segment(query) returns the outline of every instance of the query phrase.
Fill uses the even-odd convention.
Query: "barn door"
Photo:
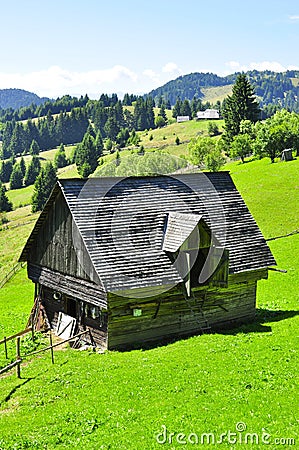
[[[61,312],[59,312],[56,328],[55,332],[57,336],[58,336],[63,339],[68,339],[74,335],[76,326],[76,319],[68,315]]]
[[[67,297],[66,300],[66,304],[65,313],[74,318],[77,318],[78,314],[77,313],[77,301],[71,298]]]

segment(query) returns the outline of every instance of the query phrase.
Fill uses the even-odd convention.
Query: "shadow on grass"
[[[5,400],[0,401],[0,407],[3,403],[7,403],[19,388],[20,388],[26,384],[30,381],[34,379],[35,378],[28,378],[20,384],[14,387],[10,392],[4,399]]]
[[[264,333],[271,332],[272,330],[271,326],[263,324],[273,322],[278,322],[299,315],[299,311],[291,310],[284,311],[282,310],[271,310],[260,308],[256,308],[256,314],[255,319],[249,322],[236,324],[230,328],[226,327],[224,329],[218,328],[212,329],[220,334],[225,334],[236,335],[239,333],[255,333],[253,332]]]
[[[273,322],[277,322],[294,317],[299,315],[299,311],[289,310],[290,311],[276,310],[270,310],[257,307],[255,319],[245,323],[240,320],[228,323],[217,327],[212,325],[210,333],[204,333],[207,334],[236,335],[240,333],[270,333],[272,330],[271,326],[263,324]],[[176,342],[188,339],[188,338],[202,334],[193,332],[187,335],[174,336],[155,342],[156,341],[141,344],[137,344],[118,349],[118,351],[143,350],[149,350],[160,347],[163,347]]]

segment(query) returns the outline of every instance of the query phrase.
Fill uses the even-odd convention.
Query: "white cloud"
[[[181,73],[181,71],[177,65],[176,63],[170,62],[166,64],[162,67],[162,72],[165,73]]]
[[[291,65],[285,66],[280,63],[276,61],[268,61],[256,62],[252,62],[246,65],[242,65],[242,64],[236,61],[230,61],[224,64],[231,70],[226,70],[224,74],[228,74],[234,72],[239,72],[253,70],[263,71],[268,70],[276,72],[284,72],[288,70],[299,70],[298,66]]]
[[[85,93],[97,95],[103,92],[115,92],[116,87],[121,87],[126,84],[133,84],[137,83],[138,78],[137,74],[126,67],[120,65],[116,65],[109,69],[81,72],[76,72],[63,69],[58,66],[52,66],[47,69],[24,74],[16,73],[0,73],[0,88],[20,88],[34,92],[41,96],[56,97],[69,93],[72,95],[84,95]]]
[[[8,73],[0,72],[0,89],[9,88],[18,88],[30,91],[42,96],[53,98],[61,97],[66,94],[77,96],[88,94],[90,98],[99,98],[101,93],[105,93],[110,94],[115,91],[120,97],[126,92],[140,94],[148,92],[162,85],[182,73],[176,64],[171,62],[166,64],[158,70],[154,70],[149,68],[137,73],[127,67],[120,65],[116,65],[110,68],[104,69],[85,71],[72,71],[55,65],[46,69],[25,73]]]
[[[152,81],[155,83],[159,83],[160,82],[160,78],[159,74],[157,74],[154,70],[150,69],[146,69],[141,73],[146,77],[147,77]]]
[[[294,21],[299,21],[299,15],[290,15],[289,18],[289,20]]]

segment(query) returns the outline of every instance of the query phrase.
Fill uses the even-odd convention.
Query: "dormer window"
[[[191,289],[203,285],[209,285],[227,287],[228,271],[229,264],[228,257],[228,251],[218,244],[213,237],[211,232],[201,215],[175,212],[170,212],[167,217],[163,246],[162,248],[168,255],[184,281],[186,289],[187,295],[191,296]]]

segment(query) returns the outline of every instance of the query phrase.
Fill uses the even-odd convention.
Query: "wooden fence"
[[[10,271],[9,273],[5,275],[5,276],[0,282],[0,288],[2,288],[11,278],[11,277],[23,267],[22,264],[23,263],[18,262]]]
[[[16,334],[6,337],[0,341],[0,344],[5,344],[5,348],[6,360],[7,358],[7,348],[6,343],[11,340],[16,339],[16,359],[12,362],[6,366],[0,369],[0,375],[10,370],[16,366],[16,374],[18,378],[21,378],[20,370],[21,368],[21,364],[25,358],[38,354],[45,351],[50,350],[51,352],[51,360],[54,365],[54,356],[53,349],[58,346],[70,341],[74,340],[88,333],[90,334],[90,329],[86,330],[75,335],[70,338],[63,340],[53,344],[52,339],[52,333],[49,329],[49,334],[50,344],[49,346],[29,353],[25,355],[21,356],[20,351],[20,337],[32,331],[32,338],[34,338],[34,331],[33,327],[29,327],[24,330]]]

